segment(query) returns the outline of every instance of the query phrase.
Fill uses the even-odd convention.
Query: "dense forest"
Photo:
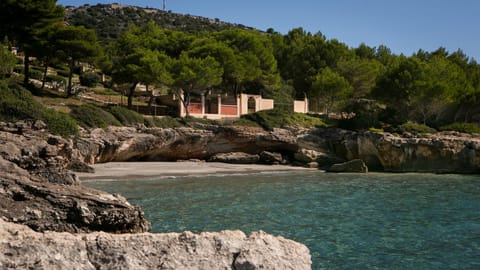
[[[95,72],[109,75],[112,87],[126,87],[130,106],[137,84],[166,88],[171,92],[183,91],[186,95],[184,104],[187,108],[190,94],[207,91],[227,94],[252,93],[275,99],[278,108],[291,103],[293,99],[309,98],[311,111],[326,115],[346,113],[349,117],[337,124],[343,127],[359,129],[370,128],[395,128],[406,124],[417,125],[424,128],[468,130],[480,123],[480,65],[460,50],[450,52],[443,48],[428,52],[421,49],[411,56],[394,55],[387,46],[371,47],[365,44],[352,48],[335,39],[327,39],[321,32],[309,33],[299,27],[284,35],[272,29],[261,31],[242,26],[194,16],[177,14],[146,8],[128,7],[116,5],[102,5],[64,8],[57,5],[55,0],[22,0],[0,2],[0,38],[5,41],[0,53],[0,76],[7,77],[15,63],[5,51],[13,45],[25,52],[24,70],[26,83],[29,76],[29,55],[40,59],[45,67],[63,62],[70,72],[67,93],[71,95],[71,74],[78,62],[87,62],[95,67]]]

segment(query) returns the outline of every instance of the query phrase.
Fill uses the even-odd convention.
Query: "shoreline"
[[[213,162],[180,161],[182,162],[114,162],[102,163],[91,165],[95,169],[95,173],[74,173],[79,177],[82,182],[101,180],[136,180],[152,178],[161,178],[183,176],[203,176],[220,174],[224,175],[233,174],[277,173],[278,172],[305,171],[321,171],[316,168],[309,168],[286,165],[272,165],[250,164],[233,164]]]

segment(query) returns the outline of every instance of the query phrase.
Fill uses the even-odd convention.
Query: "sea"
[[[362,174],[334,174],[311,171],[295,171],[291,172],[164,177],[138,180],[116,180],[88,181],[85,185],[125,196],[132,203],[142,207],[155,232],[242,230],[247,233],[260,230],[294,240],[304,244],[309,248],[312,258],[312,269],[480,269],[480,175],[422,174],[409,173],[399,174],[374,173]]]

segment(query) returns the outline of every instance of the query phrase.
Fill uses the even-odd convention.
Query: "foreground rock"
[[[280,237],[276,237],[260,232],[253,233],[248,237],[240,231],[224,231],[216,233],[208,233],[194,234],[189,232],[161,234],[131,234],[115,235],[103,233],[79,234],[46,232],[38,233],[24,226],[5,222],[0,219],[0,269],[141,269],[209,269],[216,270],[233,269],[237,270],[276,269],[289,269],[296,270],[311,269],[311,257],[308,249],[304,245]]]
[[[150,230],[150,224],[144,217],[143,211],[139,208],[131,205],[123,197],[79,186],[54,184],[29,173],[15,164],[0,157],[0,212],[0,216],[8,221],[27,225],[37,231],[82,232],[99,231],[99,230],[118,233],[133,232],[144,232]]]

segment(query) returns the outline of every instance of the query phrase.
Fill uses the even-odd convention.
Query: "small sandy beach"
[[[251,164],[245,165],[210,162],[197,162],[187,161],[185,162],[114,162],[92,165],[95,169],[95,173],[76,173],[82,181],[107,179],[112,180],[119,179],[142,179],[156,177],[196,175],[225,174],[252,173],[269,173],[293,171],[318,171],[318,169],[280,165],[263,165]]]

